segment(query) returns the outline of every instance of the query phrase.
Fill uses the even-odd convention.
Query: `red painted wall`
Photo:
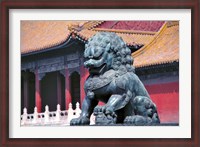
[[[151,98],[156,105],[157,107],[159,116],[162,123],[178,123],[179,121],[179,83],[177,82],[170,82],[172,83],[157,84],[149,85],[145,85],[145,86],[151,97]]]

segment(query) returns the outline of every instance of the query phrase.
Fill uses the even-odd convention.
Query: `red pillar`
[[[24,76],[24,82],[23,80],[24,84],[24,92],[23,90],[24,96],[24,107],[28,109],[28,102],[29,88],[29,84],[28,73],[24,73],[23,78]]]
[[[57,73],[57,103],[61,105],[61,82],[60,73]]]
[[[41,112],[41,105],[42,107],[41,101],[41,97],[40,86],[40,82],[39,77],[38,70],[36,70],[35,77],[35,87],[36,85],[35,90],[36,90],[35,93],[35,104],[39,113]]]
[[[70,86],[70,77],[68,69],[66,67],[65,76],[65,90],[66,104],[66,109],[68,109],[69,105],[70,102],[71,104],[71,99]]]
[[[82,104],[82,103],[85,97],[84,84],[86,80],[89,75],[89,73],[87,69],[83,67],[85,66],[81,65],[80,68],[80,74],[81,78],[80,85],[80,94],[81,100],[80,98],[81,102],[81,106]]]

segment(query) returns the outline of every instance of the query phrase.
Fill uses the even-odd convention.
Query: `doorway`
[[[71,87],[70,85],[71,89],[72,104],[72,108],[74,109],[76,108],[76,104],[78,101],[80,105],[80,76],[78,72],[73,72],[70,77],[71,81],[70,79],[71,83]]]

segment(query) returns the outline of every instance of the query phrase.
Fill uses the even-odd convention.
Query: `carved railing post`
[[[56,121],[60,122],[58,121],[60,121],[60,116],[61,110],[60,109],[60,105],[58,103],[56,113]]]
[[[72,104],[70,102],[68,112],[68,117],[67,122],[70,123],[70,122],[73,117],[73,113]]]
[[[49,122],[49,108],[47,104],[45,107],[44,119],[45,117],[45,124],[48,124]]]
[[[61,107],[58,103],[57,108],[57,110],[55,111],[50,112],[49,110],[49,106],[47,104],[45,107],[45,112],[41,113],[38,113],[38,110],[36,106],[34,109],[34,113],[32,114],[28,114],[26,108],[23,109],[23,113],[21,116],[21,125],[41,125],[41,126],[50,124],[63,125],[69,125],[71,120],[74,118],[78,118],[80,115],[82,111],[80,108],[80,105],[77,101],[76,105],[76,109],[74,110],[73,111],[72,104],[72,103],[69,104],[69,108],[70,109],[61,111]]]
[[[25,107],[23,110],[23,113],[21,125],[25,125],[27,122],[27,109]]]
[[[75,113],[76,117],[79,117],[81,113],[80,105],[77,101],[76,106],[75,112],[76,114]]]
[[[33,122],[34,124],[38,123],[38,114],[37,107],[35,107],[34,110]]]

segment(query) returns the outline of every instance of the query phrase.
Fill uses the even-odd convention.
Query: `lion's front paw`
[[[98,115],[100,113],[104,113],[106,115],[113,116],[111,117],[116,117],[116,113],[114,112],[113,108],[105,105],[103,106],[96,106],[94,109],[94,115]]]
[[[100,112],[105,113],[106,108],[105,104],[104,106],[97,106],[95,107],[93,113],[94,111],[94,115],[96,115]]]
[[[116,124],[116,120],[117,116],[112,107],[109,107],[105,105],[103,106],[99,106],[95,107],[94,112],[95,117],[96,115],[95,121],[96,125],[109,125]]]
[[[132,125],[141,126],[148,125],[152,124],[152,119],[148,117],[144,117],[139,115],[134,115],[136,116],[127,116],[124,121],[124,124],[127,125]]]
[[[90,119],[86,117],[78,117],[80,118],[75,118],[70,121],[70,124],[71,126],[76,125],[89,125],[90,123]]]

